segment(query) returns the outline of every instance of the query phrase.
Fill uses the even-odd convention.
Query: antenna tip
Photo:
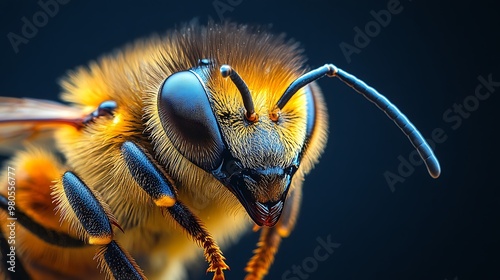
[[[337,72],[338,74],[338,69],[335,65],[331,64],[325,64],[325,68],[326,67],[328,71],[326,73],[327,76],[332,77],[336,76]]]
[[[225,78],[226,78],[231,75],[232,71],[232,70],[231,66],[224,64],[226,65],[222,65],[220,68],[221,75]]]
[[[435,179],[439,177],[441,173],[441,168],[439,163],[437,159],[435,158],[431,158],[425,162],[429,173],[431,177]]]

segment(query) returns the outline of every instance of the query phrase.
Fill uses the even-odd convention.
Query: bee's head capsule
[[[246,110],[245,117],[248,121],[252,122],[256,122],[258,120],[258,116],[255,111],[253,101],[250,92],[247,85],[235,70],[231,66],[227,65],[222,65],[220,68],[221,75],[225,78],[229,77],[238,89],[242,97],[245,109]]]

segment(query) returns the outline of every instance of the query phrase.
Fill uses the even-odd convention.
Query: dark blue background
[[[330,62],[360,77],[383,93],[401,109],[428,138],[434,128],[443,128],[448,138],[435,149],[442,166],[442,176],[434,181],[421,165],[392,192],[383,176],[384,171],[397,172],[399,154],[406,158],[413,149],[406,138],[383,113],[337,80],[322,79],[319,83],[325,93],[330,114],[331,128],[329,143],[320,163],[306,179],[303,204],[297,228],[290,237],[284,240],[267,279],[281,279],[284,272],[313,254],[318,238],[331,236],[332,241],[341,244],[327,260],[320,263],[309,279],[500,279],[499,207],[500,199],[498,184],[493,175],[498,166],[498,139],[492,133],[499,128],[494,109],[499,105],[498,90],[485,100],[455,130],[443,118],[443,113],[473,94],[480,75],[500,81],[500,54],[498,10],[487,1],[467,1],[459,6],[453,1],[401,1],[402,12],[393,16],[389,25],[381,30],[360,53],[352,55],[349,64],[338,45],[342,42],[353,44],[355,26],[362,28],[373,19],[369,11],[386,9],[388,0],[360,1],[257,1],[244,0],[231,11],[226,11],[222,16],[242,23],[259,24],[273,24],[271,30],[277,33],[286,32],[288,36],[301,42],[313,67]],[[0,95],[56,99],[59,91],[57,80],[68,70],[84,64],[135,39],[155,33],[162,33],[178,24],[198,17],[202,23],[209,18],[220,21],[212,1],[129,1],[90,1],[74,0],[60,6],[60,10],[28,43],[19,46],[19,53],[15,53],[7,37],[8,32],[20,33],[24,16],[31,20],[33,14],[42,8],[34,1],[1,0],[0,5]],[[242,279],[244,266],[257,240],[257,235],[249,233],[235,246],[224,250],[232,269],[227,275],[227,279]],[[192,279],[210,279],[203,272],[206,266],[202,264],[193,267]]]

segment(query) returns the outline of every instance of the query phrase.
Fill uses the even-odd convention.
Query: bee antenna
[[[278,111],[282,109],[290,99],[300,88],[326,75],[330,77],[336,77],[362,95],[377,106],[381,110],[398,126],[409,139],[411,143],[419,153],[425,164],[430,175],[434,178],[439,177],[441,170],[439,162],[425,139],[417,129],[401,111],[384,96],[374,89],[356,77],[338,68],[332,64],[327,64],[301,76],[291,83],[279,100],[276,105]]]
[[[334,75],[331,69],[327,68],[325,64],[325,66],[312,70],[304,74],[291,83],[277,102],[276,106],[281,110],[294,94],[300,89],[306,85],[322,77],[327,74],[330,76]]]
[[[243,100],[244,106],[246,110],[245,116],[247,120],[252,122],[256,122],[258,118],[257,114],[255,112],[253,101],[251,96],[250,91],[246,84],[236,71],[232,67],[228,65],[222,65],[220,68],[221,75],[225,78],[229,76],[232,81],[238,89],[241,95]]]

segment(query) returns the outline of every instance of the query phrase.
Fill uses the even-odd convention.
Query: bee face
[[[219,182],[221,188],[226,188],[233,193],[252,219],[259,225],[274,226],[280,217],[294,173],[298,170],[308,140],[316,123],[321,123],[314,150],[317,154],[305,158],[306,165],[302,173],[306,172],[323,148],[326,141],[326,115],[322,107],[323,115],[320,122],[315,121],[316,106],[323,106],[322,102],[315,102],[309,86],[299,90],[279,113],[279,118],[273,118],[277,102],[292,82],[304,73],[304,59],[296,43],[286,43],[283,36],[258,35],[245,28],[227,25],[218,32],[210,29],[187,29],[182,33],[174,33],[169,39],[173,45],[180,46],[174,51],[167,51],[183,58],[181,64],[164,59],[165,64],[154,71],[145,112],[148,126],[152,133],[157,155],[167,167],[173,163],[187,161],[203,170],[204,177],[209,176]],[[235,82],[220,68],[228,64],[243,82]],[[163,156],[173,153],[177,156]],[[252,109],[248,108],[250,99]],[[248,115],[251,109],[253,117]]]
[[[236,196],[254,222],[259,225],[274,226],[279,219],[291,182],[292,177],[299,167],[299,159],[305,144],[307,120],[306,115],[307,107],[315,104],[307,104],[305,96],[298,96],[295,101],[294,110],[284,111],[280,118],[273,120],[272,115],[279,94],[270,93],[267,89],[252,92],[255,99],[255,119],[249,120],[239,89],[228,79],[224,79],[210,60],[202,59],[197,66],[185,71],[174,73],[165,80],[158,93],[158,110],[162,126],[173,145],[181,154],[194,164],[211,174]]]

